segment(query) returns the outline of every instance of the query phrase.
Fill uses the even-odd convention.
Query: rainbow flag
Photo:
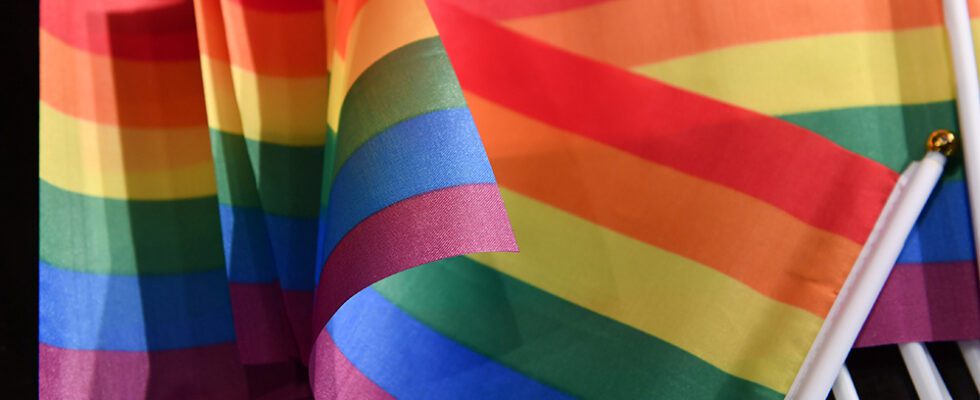
[[[221,232],[196,41],[192,5],[185,2],[72,2],[42,1],[39,38],[40,56],[40,157],[39,330],[40,398],[111,398],[177,395],[183,393],[232,398],[246,396],[245,377],[239,360],[221,245]]]
[[[40,385],[42,398],[574,398],[779,398],[784,397],[905,164],[921,154],[921,143],[933,128],[955,128],[954,92],[939,3],[924,0],[798,1],[766,0],[747,6],[720,1],[574,0],[522,1],[412,0],[90,0],[66,3],[41,1]],[[976,275],[961,168],[953,165],[924,214],[857,345],[980,337],[968,328],[924,323],[939,312],[977,320]]]
[[[899,5],[881,1],[813,3],[776,1],[739,5],[707,0],[677,4],[647,1],[483,2],[432,0],[428,2],[494,167],[522,252],[515,255],[477,255],[447,260],[386,279],[349,301],[327,327],[336,347],[363,375],[346,383],[349,391],[401,398],[457,397],[712,398],[781,398],[786,393],[893,185],[899,171],[920,154],[925,137],[935,128],[954,127],[953,87],[939,3],[912,0]],[[915,258],[916,241],[949,258],[951,249],[930,247],[942,238],[935,232],[956,224],[955,242],[959,249],[971,249],[962,184],[954,165],[906,248],[902,263]],[[976,285],[965,269],[928,271],[948,286]],[[930,322],[910,317],[899,323],[912,327]],[[904,263],[889,284],[903,281]],[[975,302],[969,291],[952,297]],[[969,316],[971,307],[947,306]],[[895,306],[880,304],[876,314]]]
[[[41,95],[40,382],[42,398],[231,398],[309,395],[308,384],[269,394],[267,372],[245,367],[309,361],[313,340],[345,299],[386,276],[417,265],[470,252],[516,250],[513,235],[487,158],[438,37],[417,45],[414,38],[435,31],[424,2],[377,2],[360,7],[371,23],[340,17],[336,35],[355,25],[360,35],[334,51],[328,50],[328,16],[352,11],[317,1],[211,0],[97,0],[70,3],[42,1],[39,43],[42,55]],[[327,53],[337,54],[328,75]],[[426,94],[409,102],[404,93]],[[370,28],[383,35],[367,37]]]

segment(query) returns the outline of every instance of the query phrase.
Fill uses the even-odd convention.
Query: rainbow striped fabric
[[[70,2],[42,1],[40,31],[40,156],[39,379],[42,398],[116,398],[197,393],[228,397],[245,396],[244,374],[239,363],[221,245],[221,232],[197,48],[191,3]]]
[[[225,0],[94,0],[68,3],[43,0],[40,36],[41,90],[40,386],[42,398],[230,398],[257,397],[264,378],[252,376],[242,365],[266,365],[294,360],[307,364],[315,336],[345,300],[372,283],[407,268],[448,257],[479,251],[516,251],[516,244],[485,151],[423,2],[377,1],[367,4],[326,5],[319,1]],[[337,33],[351,37],[327,37],[326,21],[339,13]],[[336,54],[328,75],[327,54]],[[352,17],[367,14],[368,23]],[[310,393],[305,383],[297,392]]]
[[[756,2],[750,7],[712,0],[679,3],[639,1],[481,2],[433,0],[428,2],[493,164],[522,252],[516,255],[479,255],[449,260],[389,278],[350,300],[327,327],[336,349],[360,374],[349,373],[344,390],[398,398],[561,397],[612,398],[780,398],[787,391],[900,169],[922,154],[923,139],[932,129],[955,126],[952,84],[939,5],[932,2]],[[904,263],[922,246],[950,255],[948,250],[930,247],[942,238],[926,227],[966,226],[963,189],[952,194],[957,166],[933,202],[903,255]],[[969,244],[968,228],[957,228],[957,244]],[[917,283],[903,276],[904,264],[891,282]],[[920,318],[900,321],[910,326],[930,324]],[[975,279],[939,273],[974,286]]]
[[[785,395],[905,164],[920,156],[923,139],[934,128],[955,128],[953,86],[939,4],[925,0],[798,1],[762,0],[747,6],[724,1],[572,0],[523,1],[421,0],[41,0],[40,385],[43,398],[410,398],[777,398]],[[980,332],[932,324],[928,317],[943,311],[978,320],[976,275],[961,168],[953,166],[917,227],[858,345],[980,337]],[[268,370],[249,367],[307,363],[310,385],[298,378],[289,391],[269,392]]]

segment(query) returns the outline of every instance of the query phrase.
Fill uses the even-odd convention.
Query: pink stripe
[[[187,349],[147,352],[70,350],[39,344],[39,399],[157,399],[200,398],[245,399],[248,395],[243,369],[238,360],[238,350],[233,343]]]
[[[347,234],[336,247],[325,263],[315,296],[314,333],[318,334],[329,319],[344,302],[363,288],[388,276],[415,266],[445,258],[475,252],[503,251],[516,252],[517,246],[496,184],[472,184],[436,190],[404,200],[380,211],[363,221]]]
[[[381,399],[390,399],[394,398],[365,376],[342,354],[333,341],[329,333],[324,330],[318,336],[315,346],[315,351],[311,359],[310,379],[316,399],[362,399],[366,400]]]
[[[980,339],[980,290],[978,286],[977,265],[972,261],[961,262],[897,265],[889,278],[854,347],[865,347],[889,344],[924,341],[943,341],[973,339]]]
[[[299,358],[295,339],[293,337],[283,302],[283,295],[278,283],[265,284],[229,283],[237,344],[240,352],[241,359],[244,364],[263,364],[280,362]]]

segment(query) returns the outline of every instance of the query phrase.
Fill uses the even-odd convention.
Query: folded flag
[[[844,5],[773,1],[741,7],[711,0],[678,5],[645,1],[493,2],[432,0],[428,3],[494,167],[522,252],[517,255],[471,255],[393,276],[352,299],[328,326],[337,349],[374,385],[396,398],[483,396],[621,398],[780,398],[786,392],[901,171],[932,129],[951,126],[951,109],[931,105],[952,100],[939,5],[913,1],[900,7],[874,1]]]

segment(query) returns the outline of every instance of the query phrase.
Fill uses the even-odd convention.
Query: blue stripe
[[[319,278],[322,267],[326,261],[328,254],[325,245],[325,238],[327,230],[327,225],[328,221],[327,216],[327,210],[324,206],[320,211],[320,215],[318,219],[318,237],[316,257],[316,277],[315,275],[316,282],[319,282]]]
[[[365,218],[395,203],[417,195],[443,188],[467,184],[496,182],[468,108],[458,108],[431,112],[400,122],[367,141],[350,157],[336,175],[326,211],[320,214],[325,216],[318,254],[325,258],[346,234]]]
[[[277,280],[277,274],[270,249],[268,232],[265,225],[264,214],[260,209],[248,207],[238,207],[225,204],[219,204],[219,212],[221,223],[227,274],[229,281],[239,283],[268,283]]]
[[[315,260],[317,236],[317,218],[306,218],[286,217],[266,214],[266,221],[271,240],[272,248],[281,287],[286,290],[307,291],[313,291],[315,286],[314,275],[316,268]]]
[[[558,391],[522,375],[439,334],[413,318],[388,301],[372,288],[368,288],[349,300],[333,317],[326,328],[341,352],[366,376],[386,391],[398,399],[488,399],[511,398],[538,399],[563,399],[569,397]]]
[[[976,258],[965,182],[961,180],[944,180],[939,185],[927,204],[909,237],[899,257],[898,263],[928,263],[975,260]]]
[[[91,274],[61,269],[40,262],[39,267],[39,342],[67,349],[138,351],[180,349],[235,341],[227,281],[221,269],[189,274],[140,276]]]
[[[239,283],[268,283],[278,280],[282,288],[287,290],[312,291],[314,287],[314,279],[317,220],[313,218],[301,218],[278,216],[264,213],[261,209],[220,204],[219,208],[221,220],[227,271],[229,281]]]

